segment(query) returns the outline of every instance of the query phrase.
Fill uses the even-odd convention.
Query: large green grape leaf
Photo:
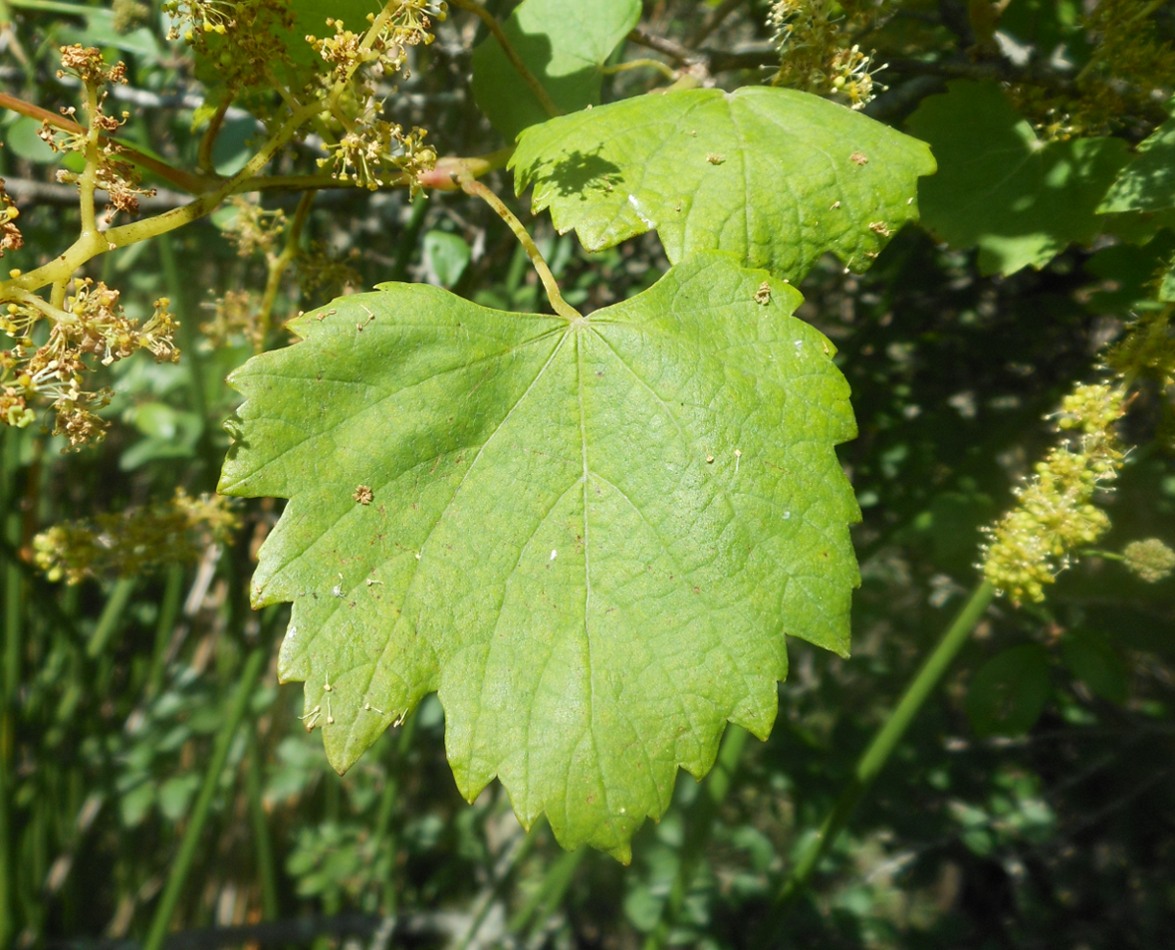
[[[931,144],[939,163],[939,174],[919,184],[923,224],[954,247],[979,246],[979,268],[985,274],[1010,274],[1028,266],[1039,268],[1072,243],[1089,243],[1104,225],[1095,212],[1102,197],[1126,159],[1126,143],[1115,138],[1092,138],[1047,142],[1039,139],[1029,123],[1019,115],[997,85],[963,80],[948,83],[948,92],[927,98],[909,120],[909,130]]]
[[[574,112],[599,101],[604,64],[612,52],[639,20],[641,9],[640,0],[595,0],[590,4],[579,0],[524,0],[501,26],[515,52],[562,112]],[[505,55],[497,40],[491,35],[474,50],[472,87],[476,101],[496,129],[511,141],[525,127],[549,119],[549,115]]]
[[[672,263],[704,250],[721,249],[738,254],[746,263],[798,281],[825,251],[833,251],[850,267],[864,270],[902,223],[916,217],[916,179],[936,168],[927,146],[847,108],[799,91],[747,86],[729,94],[720,90],[685,90],[643,96],[554,119],[523,131],[510,163],[519,193],[532,184],[534,210],[549,209],[559,232],[574,229],[585,246],[595,251],[655,228]]]
[[[294,322],[301,343],[254,358],[230,378],[245,397],[219,489],[228,494],[291,499],[262,550],[252,588],[255,605],[294,601],[278,668],[282,681],[304,681],[307,724],[321,727],[330,763],[344,771],[389,727],[435,689],[446,711],[446,749],[460,790],[470,800],[497,775],[526,826],[544,812],[565,847],[587,843],[627,859],[634,829],[668,807],[678,766],[700,777],[710,768],[727,720],[765,737],[777,711],[776,683],[787,673],[785,634],[847,654],[850,592],[858,580],[847,527],[859,514],[833,446],[855,435],[846,382],[832,362],[832,345],[814,328],[790,315],[801,298],[787,284],[739,267],[730,255],[706,254],[682,263],[637,297],[577,319],[489,310],[427,285],[386,284],[372,293],[343,298]]]

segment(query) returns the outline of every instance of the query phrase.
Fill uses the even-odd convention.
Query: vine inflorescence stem
[[[858,761],[853,774],[815,836],[802,851],[776,896],[774,906],[759,934],[767,946],[777,937],[787,908],[805,890],[820,860],[833,846],[855,809],[884,767],[911,723],[983,616],[996,594],[995,587],[983,580],[974,589],[927,659],[911,681],[897,704]]]

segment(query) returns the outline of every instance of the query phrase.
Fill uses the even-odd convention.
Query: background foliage
[[[432,697],[340,779],[324,767],[320,741],[299,728],[299,690],[272,685],[284,607],[251,612],[246,590],[258,547],[279,513],[273,502],[243,503],[220,521],[124,517],[126,511],[187,511],[215,486],[237,397],[223,381],[255,351],[286,344],[286,318],[390,278],[441,285],[481,305],[535,312],[544,301],[525,254],[496,217],[462,195],[411,196],[404,188],[323,190],[310,204],[280,190],[93,262],[91,275],[122,288],[127,312],[145,319],[165,295],[179,320],[180,363],[154,363],[144,354],[109,367],[111,429],[101,446],[70,455],[38,425],[1,429],[4,563],[0,797],[0,943],[73,945],[155,938],[159,928],[252,927],[250,937],[290,943],[357,937],[418,945],[753,946],[789,871],[852,774],[859,755],[976,580],[981,531],[1013,503],[1012,488],[1055,439],[1043,417],[1103,360],[1129,369],[1134,396],[1119,430],[1130,451],[1112,493],[1098,499],[1113,524],[1097,550],[1061,574],[1043,604],[995,602],[805,893],[781,917],[789,941],[831,946],[1162,945],[1174,906],[1171,581],[1148,584],[1114,559],[1132,540],[1174,537],[1170,464],[1171,136],[1172,10],[1161,3],[820,2],[768,4],[646,2],[619,53],[588,58],[572,88],[617,101],[665,81],[655,69],[612,69],[639,57],[701,72],[725,89],[771,80],[856,102],[873,71],[887,86],[866,111],[930,143],[940,168],[919,190],[923,227],[905,227],[862,275],[826,256],[807,275],[799,314],[836,342],[861,434],[839,449],[865,515],[854,535],[864,583],[854,600],[851,660],[794,643],[775,732],[762,744],[732,728],[705,783],[680,775],[668,814],[638,832],[629,869],[596,852],[561,853],[543,825],[525,837],[497,785],[466,807],[444,762],[442,712]],[[131,113],[119,135],[181,168],[199,167],[212,74],[196,66],[153,5],[8,0],[0,5],[0,73],[5,91],[54,112],[76,102],[77,85],[58,75],[58,46],[81,41],[127,63],[130,85],[116,88],[111,110]],[[399,121],[429,128],[429,143],[445,156],[490,154],[526,119],[526,107],[485,120],[466,79],[488,34],[484,22],[455,10],[396,90]],[[78,228],[76,191],[54,180],[60,158],[35,135],[40,122],[11,109],[0,116],[0,173],[19,208],[25,247],[5,255],[6,267],[34,268]],[[668,264],[652,233],[591,253],[538,216],[531,226],[571,305],[592,310],[649,287]],[[249,156],[263,106],[246,99],[227,111],[208,160],[229,175]],[[33,567],[36,532],[87,520],[85,552],[50,535],[50,574],[85,579],[68,587]],[[317,174],[314,143],[282,153],[278,174]],[[145,213],[189,200],[162,181]],[[179,859],[192,862],[182,890],[168,894]],[[301,238],[290,248],[281,225],[301,216]],[[489,179],[503,196],[514,184],[501,171]],[[507,25],[514,7],[488,4]]]

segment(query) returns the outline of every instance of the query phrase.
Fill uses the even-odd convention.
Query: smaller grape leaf
[[[679,766],[700,777],[710,768],[728,720],[765,738],[777,712],[777,682],[787,674],[785,634],[847,655],[849,601],[858,576],[847,529],[859,512],[833,447],[855,434],[846,381],[832,361],[831,343],[792,314],[801,297],[789,285],[713,252],[690,258],[637,297],[575,319],[489,310],[428,285],[385,284],[376,292],[342,298],[292,323],[302,342],[252,359],[229,380],[245,397],[219,487],[227,495],[288,497],[281,519],[262,547],[252,589],[254,605],[294,601],[279,659],[280,679],[305,682],[306,724],[321,727],[329,760],[341,772],[433,690],[446,710],[446,748],[459,789],[470,801],[497,775],[526,827],[544,812],[563,846],[590,844],[626,860],[636,827],[667,809]]]
[[[1027,266],[1039,268],[1072,243],[1089,243],[1103,227],[1095,212],[1104,193],[1126,160],[1126,143],[1116,138],[1085,138],[1062,142],[1042,142],[995,84],[961,80],[947,83],[948,92],[927,98],[906,124],[912,133],[929,142],[939,162],[939,174],[919,184],[922,224],[954,247],[979,246],[979,268],[983,274],[1011,274]]]
[[[524,0],[502,24],[502,30],[516,53],[562,112],[574,112],[599,101],[605,61],[639,20],[641,9],[640,0],[596,0],[590,4],[577,0]],[[496,129],[511,141],[526,127],[551,118],[503,52],[496,38],[490,36],[474,50],[472,87],[476,102]]]
[[[696,252],[719,249],[737,254],[747,264],[799,281],[819,256],[830,250],[853,269],[865,269],[898,227],[917,216],[916,179],[935,170],[928,146],[849,109],[805,93],[777,88],[745,87],[732,92],[691,89],[641,96],[551,120],[524,130],[510,162],[518,194],[533,184],[533,209],[548,209],[560,233],[574,229],[586,248],[598,251],[654,228],[673,263]]]
[[[1137,153],[1111,186],[1097,210],[1104,213],[1132,211],[1159,211],[1175,208],[1175,115],[1166,121],[1150,136],[1139,145]],[[1175,110],[1175,99],[1171,106]]]

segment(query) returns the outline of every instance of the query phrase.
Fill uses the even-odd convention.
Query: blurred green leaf
[[[985,662],[972,677],[967,696],[966,709],[973,728],[981,737],[1022,735],[1029,730],[1042,713],[1050,695],[1049,652],[1038,644],[1024,644],[1003,651]]]
[[[136,406],[129,414],[134,425],[145,437],[132,445],[122,453],[118,464],[123,471],[132,471],[151,461],[162,459],[191,458],[196,455],[196,447],[205,422],[198,414],[188,411],[179,410],[163,402],[150,402]]]
[[[1097,210],[1107,213],[1130,211],[1159,211],[1175,207],[1175,115],[1139,146],[1137,153],[1113,183]]]
[[[639,0],[596,0],[588,5],[579,0],[526,0],[514,9],[501,28],[515,52],[561,111],[569,114],[599,102],[604,63],[630,30],[637,24],[642,9]],[[477,103],[497,130],[511,142],[522,129],[550,118],[520,74],[507,58],[496,38],[491,35],[474,50],[472,88]]]
[[[1089,243],[1103,226],[1095,213],[1103,194],[1126,160],[1126,142],[1116,138],[1082,138],[1065,141],[1044,142],[1016,111],[996,84],[958,80],[947,84],[948,92],[925,99],[907,123],[910,132],[929,142],[939,163],[939,174],[919,184],[923,225],[956,248],[979,247],[979,267],[983,274],[1010,274],[1028,266],[1040,268],[1072,243]]]
[[[1172,256],[1169,261],[1165,273],[1163,274],[1158,292],[1158,298],[1163,301],[1168,302],[1175,302],[1175,256]]]
[[[161,813],[170,821],[179,821],[185,816],[196,793],[200,786],[202,777],[198,772],[188,772],[167,778],[159,787],[158,802]]]
[[[459,235],[437,230],[431,230],[425,234],[423,241],[424,263],[431,282],[446,289],[453,289],[465,271],[471,259],[471,250],[467,242]]]
[[[8,123],[4,135],[4,145],[17,157],[40,164],[56,164],[61,162],[62,157],[51,149],[37,134],[41,127],[41,122],[33,118],[25,116],[18,116]]]
[[[1066,633],[1061,640],[1061,656],[1067,668],[1096,695],[1119,704],[1126,701],[1128,689],[1128,680],[1126,667],[1120,655],[1114,648],[1109,639],[1102,634],[1089,629],[1075,629]]]

